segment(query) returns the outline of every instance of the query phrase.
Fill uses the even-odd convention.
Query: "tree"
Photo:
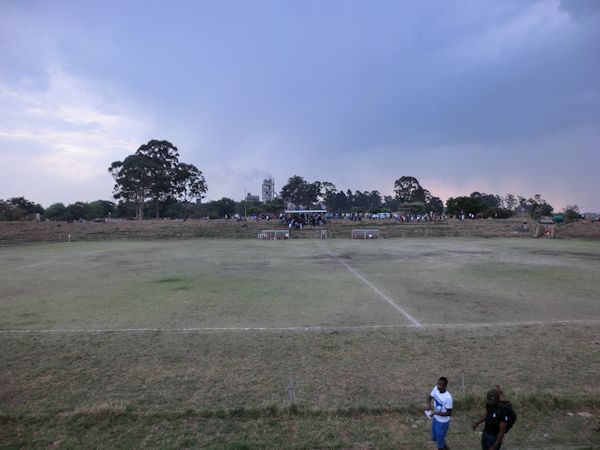
[[[236,208],[236,203],[232,198],[223,197],[222,199],[215,201],[209,203],[209,207],[212,212],[216,213],[216,216],[220,218],[227,216],[231,216],[235,214]]]
[[[44,208],[40,204],[36,204],[33,202],[28,200],[24,197],[14,197],[6,200],[11,204],[17,208],[22,211],[23,215],[44,214]]]
[[[518,200],[516,198],[513,194],[507,193],[504,199],[504,204],[507,209],[514,210],[518,204]]]
[[[488,208],[485,212],[485,214],[489,217],[491,217],[499,219],[505,219],[514,216],[515,212],[514,210],[506,208],[502,208],[498,207],[499,208]]]
[[[384,196],[382,207],[382,208],[386,209],[390,211],[398,211],[400,208],[400,202],[398,199],[391,196]]]
[[[415,177],[409,176],[403,176],[395,181],[394,188],[398,202],[398,208],[420,213],[428,212],[443,213],[443,203],[440,198],[433,196],[428,190],[423,188]]]
[[[332,193],[325,198],[325,203],[328,210],[331,211],[341,213],[341,212],[350,211],[351,207],[349,200],[345,193],[343,191]]]
[[[307,208],[311,208],[319,199],[323,195],[321,194],[322,186],[321,182],[307,183],[302,176],[295,175],[288,179],[288,182],[283,187],[280,193],[280,197],[284,200],[293,203],[298,210],[300,206]]]
[[[65,216],[66,220],[70,221],[74,221],[87,218],[88,204],[84,202],[76,202],[68,205],[65,209]]]
[[[368,193],[364,192],[368,195],[370,204],[369,211],[367,212],[373,213],[378,212],[382,207],[382,197],[379,191],[375,190],[372,191]]]
[[[475,215],[484,211],[486,207],[478,197],[466,196],[459,196],[461,197],[452,198],[452,197],[448,199],[446,205],[448,214],[453,215],[459,216],[463,214],[467,215],[470,214],[474,214]]]
[[[66,206],[62,203],[54,203],[47,208],[45,212],[46,218],[50,220],[56,220],[61,221],[66,220]]]
[[[381,208],[382,204],[382,200],[381,195],[378,191],[366,191],[362,192],[357,189],[352,196],[352,207],[351,209],[357,212],[368,212],[373,213],[378,212]]]
[[[444,211],[444,206],[443,202],[439,197],[431,196],[427,199],[426,204],[427,210],[437,214],[442,214]]]
[[[115,211],[116,207],[115,203],[105,200],[95,200],[97,201],[89,202],[86,215],[86,219],[91,220],[98,218],[105,218],[111,216]]]
[[[135,154],[146,156],[153,163],[148,166],[151,182],[149,186],[148,191],[155,203],[155,208],[156,218],[160,218],[159,211],[159,202],[177,193],[174,181],[179,160],[178,148],[168,141],[151,140],[146,144],[139,147]]]
[[[356,212],[369,211],[371,206],[368,192],[363,192],[356,190],[354,194],[353,199],[352,209],[356,211]]]
[[[195,166],[192,164],[180,163],[176,166],[174,179],[175,191],[178,197],[181,198],[184,204],[184,218],[187,218],[187,207],[188,199],[193,198],[202,198],[203,194],[207,192],[207,186],[202,172]]]
[[[567,205],[565,208],[563,213],[566,221],[568,222],[572,222],[577,220],[581,218],[580,211],[578,205]]]
[[[472,192],[470,197],[479,199],[484,206],[489,209],[494,208],[500,208],[502,201],[500,196],[495,195],[476,192]]]
[[[425,194],[424,190],[416,178],[411,176],[403,176],[394,182],[394,190],[396,194],[396,199],[400,200],[401,203],[416,202],[425,203]]]
[[[114,161],[108,169],[115,181],[114,192],[114,198],[129,203],[134,203],[136,210],[135,216],[139,219],[143,218],[145,202],[149,200],[153,201],[156,219],[160,217],[160,202],[168,202],[177,197],[183,196],[186,200],[189,196],[200,195],[206,191],[206,185],[201,171],[191,164],[184,164],[180,166],[178,149],[171,142],[164,140],[152,140],[138,148],[134,154],[126,157],[124,161]],[[172,205],[166,205],[173,211]]]
[[[281,198],[287,201],[293,203],[297,208],[302,204],[305,197],[305,193],[307,184],[303,177],[295,175],[289,178],[287,183],[282,187],[280,194]]]
[[[136,205],[130,202],[123,201],[119,201],[116,206],[115,211],[113,217],[125,219],[129,219],[136,218],[138,210]]]
[[[237,213],[241,216],[249,215],[252,216],[257,216],[265,212],[265,205],[259,201],[251,200],[242,200],[237,207]]]
[[[533,219],[538,219],[543,216],[548,216],[552,215],[554,208],[548,203],[544,200],[540,194],[535,194],[533,197],[528,199],[525,204],[527,210]]]
[[[8,201],[0,199],[0,221],[11,221],[20,220],[23,215],[23,211],[18,208],[14,205]]]
[[[335,210],[336,199],[337,195],[337,190],[336,186],[332,183],[328,182],[323,182],[322,185],[324,191],[323,196],[323,200],[328,210],[333,211]]]
[[[143,211],[145,202],[150,194],[151,188],[154,180],[155,164],[153,160],[144,154],[135,154],[127,156],[123,162],[119,161],[114,161],[108,169],[115,181],[114,190],[113,195],[115,199],[121,199],[126,202],[134,203],[136,208],[135,217],[140,220],[143,219]]]
[[[277,214],[281,213],[285,210],[283,202],[281,198],[274,198],[274,199],[264,204],[264,210],[266,213]]]
[[[336,187],[333,183],[326,181],[325,181],[321,183],[321,185],[323,192],[323,200],[325,200],[329,197],[337,192],[337,188]]]
[[[322,182],[316,181],[312,183],[308,183],[306,188],[304,201],[306,206],[309,208],[311,208],[317,204],[323,196],[322,189]]]

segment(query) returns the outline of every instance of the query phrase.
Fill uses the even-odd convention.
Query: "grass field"
[[[447,376],[457,405],[449,442],[455,448],[478,448],[479,435],[468,426],[480,412],[483,393],[499,382],[515,404],[520,418],[503,448],[600,448],[600,308],[600,242],[516,239],[439,239],[253,241],[249,240],[134,241],[46,244],[0,248],[0,447],[294,447],[358,447],[429,448],[427,419],[423,416],[424,400],[439,375]],[[289,377],[294,381],[295,402],[288,402]]]

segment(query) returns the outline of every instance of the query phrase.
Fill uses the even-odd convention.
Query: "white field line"
[[[154,327],[150,328],[116,328],[94,329],[40,329],[18,330],[0,330],[0,334],[36,334],[87,333],[91,334],[114,333],[134,333],[157,332],[189,333],[202,332],[297,332],[360,331],[412,328],[416,329],[463,329],[486,328],[566,325],[600,325],[600,319],[591,319],[587,320],[572,320],[538,321],[504,322],[474,323],[436,324],[437,323],[415,325],[411,324],[377,325],[335,326],[307,326],[271,327],[201,327],[167,328]]]
[[[407,312],[390,298],[382,292],[375,286],[350,266],[344,261],[331,251],[322,244],[318,242],[316,243],[332,257],[341,264],[352,273],[360,280],[368,286],[395,309],[402,314],[415,326],[419,327],[421,324]]]

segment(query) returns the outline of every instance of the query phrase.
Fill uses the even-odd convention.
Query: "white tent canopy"
[[[320,209],[322,210],[285,210],[284,212],[287,214],[305,214],[322,213],[326,213],[327,211],[328,210],[324,210]]]

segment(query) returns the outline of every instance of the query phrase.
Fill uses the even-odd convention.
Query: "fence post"
[[[294,395],[294,389],[295,383],[293,379],[292,374],[290,374],[288,382],[287,390],[288,398],[290,405],[294,403],[295,396]]]

